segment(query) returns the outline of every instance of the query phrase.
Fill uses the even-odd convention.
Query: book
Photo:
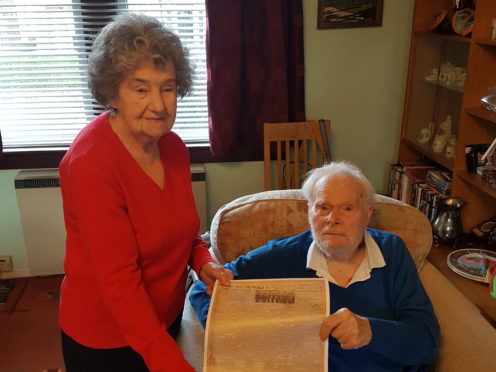
[[[401,176],[402,171],[401,170],[402,166],[399,164],[391,164],[390,167],[388,186],[388,196],[389,196],[395,199],[399,199],[400,192]]]
[[[446,170],[440,169],[434,166],[423,164],[410,163],[406,164],[391,164],[390,169],[388,191],[389,196],[402,201],[415,207],[424,213],[432,223],[437,214],[439,200],[448,197],[450,192],[452,180],[452,173]]]
[[[438,177],[437,177],[432,173],[428,172],[426,176],[426,183],[441,194],[445,196],[449,195],[449,193],[451,189],[451,181],[447,181],[446,179],[442,179]]]
[[[414,201],[413,193],[414,185],[420,183],[425,183],[426,175],[429,169],[433,169],[433,166],[423,165],[405,165],[402,167],[401,186],[401,190],[399,200],[412,205]]]

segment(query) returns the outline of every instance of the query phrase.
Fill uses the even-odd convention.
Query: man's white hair
[[[363,174],[359,168],[351,163],[346,161],[335,161],[323,165],[308,172],[305,177],[305,180],[302,186],[302,192],[306,199],[311,203],[313,203],[315,194],[315,186],[320,179],[336,175],[350,176],[356,180],[363,188],[365,192],[364,201],[367,204],[371,204],[375,197],[375,192],[374,188],[368,179]]]

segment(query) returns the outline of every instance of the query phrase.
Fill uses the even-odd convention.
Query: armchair
[[[496,364],[496,330],[483,318],[478,309],[457,290],[426,258],[432,244],[432,235],[431,226],[426,216],[415,208],[391,198],[378,195],[370,225],[371,227],[392,232],[402,237],[414,259],[423,284],[433,304],[441,329],[441,348],[435,371],[443,372],[464,371],[488,371]],[[224,264],[272,239],[294,235],[309,229],[307,217],[307,203],[299,190],[274,190],[241,197],[223,206],[216,214],[212,222],[210,234],[213,254],[220,264]],[[202,371],[203,359],[203,345],[204,331],[187,299],[178,343],[185,357],[197,371]]]

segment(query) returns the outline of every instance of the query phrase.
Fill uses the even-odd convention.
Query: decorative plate
[[[461,249],[452,252],[448,255],[447,260],[448,267],[456,273],[464,277],[477,281],[486,282],[486,274],[490,261],[496,261],[496,252],[479,249]]]
[[[428,25],[428,30],[431,31],[435,30],[443,21],[444,20],[445,20],[447,13],[446,9],[442,9],[437,13],[436,13],[432,20],[432,23]]]
[[[463,10],[456,11],[453,16],[452,21],[452,25],[454,32],[460,35],[465,36],[471,33],[473,27],[474,19],[474,12],[470,9],[461,9]]]

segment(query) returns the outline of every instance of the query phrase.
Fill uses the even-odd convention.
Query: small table
[[[456,273],[449,268],[447,262],[447,257],[453,250],[465,248],[460,246],[455,249],[451,246],[441,245],[434,245],[432,247],[428,256],[428,260],[449,280],[473,303],[479,308],[481,313],[489,322],[492,326],[496,328],[496,298],[492,297],[489,291],[488,284],[472,280],[464,277]],[[466,247],[470,249],[475,247]]]

